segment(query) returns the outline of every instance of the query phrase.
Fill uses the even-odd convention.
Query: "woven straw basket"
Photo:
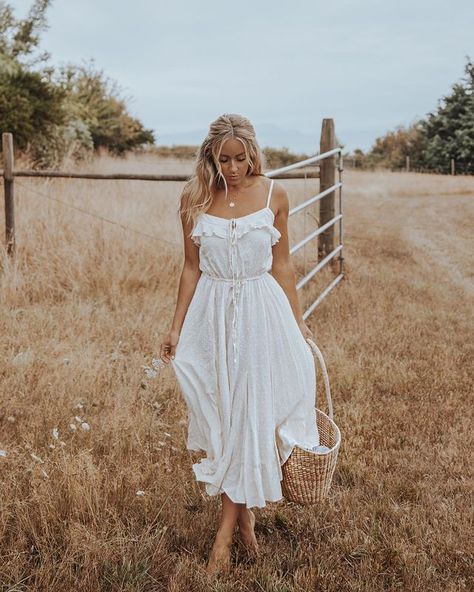
[[[328,494],[331,485],[341,441],[341,432],[333,420],[333,413],[332,402],[327,371],[321,351],[311,339],[307,337],[307,341],[319,360],[323,373],[329,416],[316,407],[316,420],[320,438],[320,444],[328,447],[329,451],[321,452],[306,450],[296,445],[287,461],[282,466],[283,477],[282,484],[282,493],[287,500],[303,504],[313,504],[322,501]]]

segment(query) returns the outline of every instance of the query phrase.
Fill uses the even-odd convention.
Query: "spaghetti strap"
[[[271,179],[271,181],[268,196],[266,207],[267,208],[269,207],[272,191],[273,187],[274,179]]]

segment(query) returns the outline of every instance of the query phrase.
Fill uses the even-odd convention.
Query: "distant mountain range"
[[[275,124],[264,123],[255,125],[257,139],[261,147],[288,148],[291,152],[304,153],[311,155],[319,153],[319,141],[320,129],[312,133],[283,128]],[[200,145],[207,133],[206,129],[172,133],[164,133],[156,132],[156,142],[157,146],[184,145]],[[357,147],[367,151],[373,143],[376,135],[375,131],[336,131],[337,138],[344,146],[344,151],[351,151]]]

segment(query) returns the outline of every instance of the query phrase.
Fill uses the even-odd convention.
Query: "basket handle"
[[[333,420],[333,411],[332,400],[330,390],[329,379],[326,367],[323,356],[320,350],[314,342],[309,336],[306,340],[317,357],[322,369],[325,387],[327,404],[328,406],[328,414],[331,420]]]

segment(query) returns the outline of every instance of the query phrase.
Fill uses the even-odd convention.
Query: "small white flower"
[[[14,416],[8,416],[7,419],[7,421],[11,423],[15,423],[16,421],[16,417]]]
[[[137,496],[141,496],[140,497],[145,495],[145,491],[141,490],[138,490],[136,493]]]
[[[53,438],[57,440],[59,437],[59,433],[58,428],[53,428],[52,433]]]
[[[152,379],[156,377],[157,376],[157,372],[148,366],[142,366],[147,376],[147,377]]]
[[[82,430],[87,431],[91,430],[90,429],[90,425],[86,422],[82,422],[80,426]]]
[[[69,424],[69,428],[71,431],[75,431],[77,429],[75,424],[71,423]]]
[[[27,351],[18,353],[12,360],[12,364],[16,366],[19,366],[28,364],[31,360],[33,356],[33,352],[29,349]]]
[[[0,449],[0,457],[6,457],[7,455],[7,451],[3,450]]]
[[[166,367],[166,363],[160,358],[153,358],[152,361],[152,366],[159,369],[162,368]]]
[[[51,443],[47,446],[51,449],[55,449],[55,445]]]
[[[154,378],[156,377],[159,370],[164,368],[166,367],[166,363],[162,360],[159,358],[152,358],[152,367],[145,365],[142,366],[148,378]]]
[[[76,422],[80,423],[84,420],[80,419],[82,418],[78,416],[74,416],[76,417],[74,418]]]
[[[30,454],[33,459],[34,460],[41,463],[45,463],[44,462],[40,457],[33,453],[30,453]]]
[[[76,404],[74,408],[79,410],[83,409],[83,404],[79,402],[79,403]]]

